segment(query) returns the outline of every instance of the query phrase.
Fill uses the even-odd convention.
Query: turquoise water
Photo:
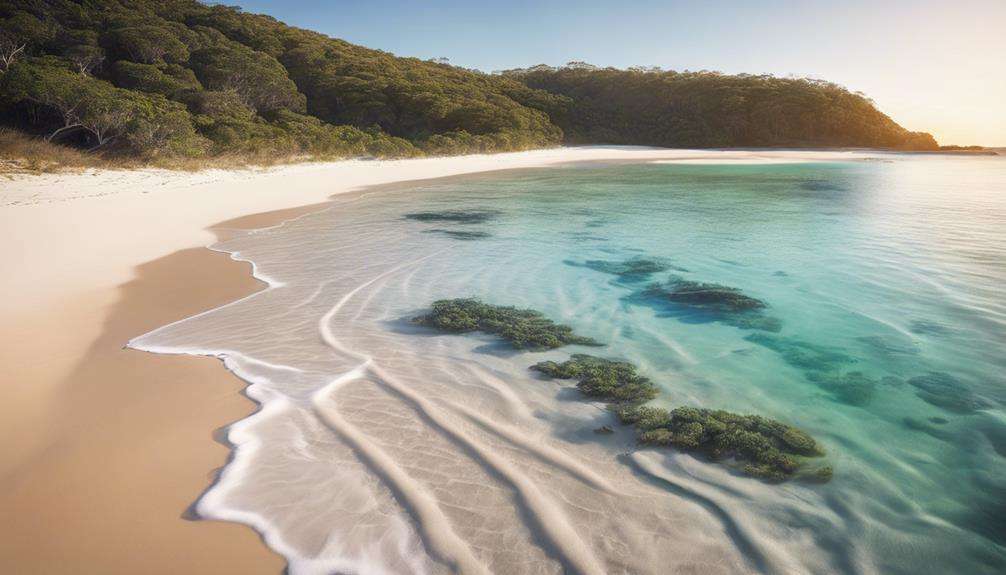
[[[285,427],[258,420],[233,441],[275,446],[236,456],[243,468],[204,499],[204,514],[254,524],[302,572],[324,572],[333,565],[378,565],[389,572],[439,571],[452,551],[432,540],[411,488],[430,493],[472,556],[495,572],[605,571],[644,572],[995,573],[1006,569],[1006,170],[1004,159],[888,155],[873,161],[742,165],[594,164],[493,174],[429,182],[337,200],[330,210],[218,246],[253,262],[276,286],[264,294],[147,336],[141,347],[221,355],[252,384],[249,394],[290,419]],[[574,392],[536,379],[525,369],[534,362],[582,351],[631,361],[663,388],[663,405],[694,405],[769,416],[805,429],[823,443],[835,477],[824,486],[795,482],[772,486],[691,456],[637,447],[627,429],[608,439],[590,431],[613,418]],[[489,337],[436,335],[407,324],[434,299],[466,295],[492,303],[535,308],[607,346],[514,354]],[[403,536],[387,549],[364,551],[366,539],[387,538],[388,527],[348,534],[343,516],[321,514],[324,498],[303,509],[273,501],[261,474],[291,482],[331,472],[311,467],[320,459],[361,465],[355,480],[390,496],[373,495],[373,506],[401,510]],[[560,454],[582,462],[633,495],[614,499],[598,517],[620,517],[616,508],[635,509],[607,530],[575,520],[585,501],[597,501],[534,466],[520,437],[490,445],[507,433],[472,424],[466,406],[555,449],[535,460],[568,469]],[[765,315],[779,320],[772,331],[736,328],[719,317],[644,297],[645,286],[673,277],[734,287],[768,304]],[[540,557],[517,560],[471,532],[509,502],[534,520],[514,519]],[[473,459],[504,479],[498,504],[449,503],[444,478],[464,476],[461,459]],[[643,278],[618,278],[585,262],[659,259],[672,268]],[[485,211],[486,221],[471,223],[417,221],[406,214],[442,210]],[[510,475],[526,472],[558,510],[544,512]],[[422,438],[427,425],[450,442],[417,458],[427,443],[403,445],[403,430]],[[342,418],[324,428],[303,421],[317,415],[321,395]],[[666,506],[665,522],[631,525],[641,509]],[[399,462],[408,481],[377,465],[373,448]],[[671,560],[646,548],[663,544],[657,533],[667,533]],[[383,382],[384,395],[353,385],[356,379]],[[694,558],[688,549],[724,557],[715,566]],[[319,487],[337,499],[348,491],[345,482]],[[594,549],[591,560],[578,563],[578,544]],[[389,393],[410,406],[380,408]],[[290,458],[289,446],[301,444],[304,457]],[[316,531],[294,525],[307,514]],[[548,523],[553,515],[571,519],[566,526]],[[495,461],[478,451],[484,447],[505,460]]]

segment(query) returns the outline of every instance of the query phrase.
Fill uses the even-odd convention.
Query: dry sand
[[[364,186],[485,171],[593,160],[703,159],[703,152],[593,147],[495,155],[399,161],[358,161],[290,166],[263,170],[209,171],[192,174],[151,170],[31,176],[0,182],[0,355],[5,400],[0,403],[0,559],[5,571],[21,573],[278,573],[284,564],[249,529],[237,525],[185,519],[188,510],[227,458],[227,448],[214,440],[215,431],[255,409],[239,392],[243,386],[213,359],[155,355],[122,349],[126,340],[158,326],[222,304],[258,288],[246,265],[202,248],[214,240],[213,223],[231,219],[219,228],[261,227],[294,216],[306,206]],[[250,219],[232,219],[263,212],[274,212]],[[854,158],[845,152],[827,155]]]

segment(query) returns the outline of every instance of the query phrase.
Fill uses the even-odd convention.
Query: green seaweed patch
[[[557,379],[578,379],[577,388],[587,396],[614,403],[642,403],[654,399],[659,391],[656,385],[648,378],[637,373],[636,367],[631,363],[612,360],[584,354],[575,354],[567,361],[560,363],[545,361],[534,365],[530,368]]]
[[[672,278],[664,284],[654,284],[648,287],[645,293],[650,296],[660,298],[679,305],[724,313],[749,312],[766,308],[767,304],[763,301],[745,294],[738,288],[712,283],[699,282],[677,278]]]
[[[438,229],[427,230],[423,233],[436,233],[448,236],[455,239],[469,241],[484,239],[491,237],[490,233],[482,231],[458,230]]]
[[[496,335],[504,339],[517,349],[551,349],[569,345],[600,345],[593,339],[575,334],[571,327],[554,323],[538,311],[513,307],[487,304],[473,298],[437,300],[431,306],[431,313],[412,319],[414,323],[452,333],[465,333],[479,331]]]
[[[405,214],[405,218],[423,222],[446,222],[460,224],[476,224],[485,223],[499,217],[500,212],[493,210],[444,210],[442,211],[428,211],[409,213]]]
[[[816,481],[829,481],[833,471],[828,465],[808,471],[803,470],[804,458],[824,456],[822,448],[809,434],[795,427],[757,415],[742,415],[726,411],[689,407],[679,407],[672,410],[640,405],[627,405],[617,411],[623,423],[634,425],[639,433],[639,439],[644,444],[676,447],[686,451],[704,453],[712,459],[720,461],[731,459],[741,464],[742,471],[748,475],[772,481],[782,481],[798,475]]]

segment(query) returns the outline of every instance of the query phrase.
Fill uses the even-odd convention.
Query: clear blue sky
[[[555,65],[578,59],[602,66],[656,65],[664,68],[808,76],[831,80],[871,96],[882,110],[910,129],[933,132],[942,143],[974,143],[1006,146],[1006,0],[846,0],[841,2],[765,0],[654,1],[555,0],[502,2],[443,0],[244,0],[237,3],[247,11],[271,14],[284,22],[397,54],[423,58],[448,57],[452,64],[489,71],[544,63]]]

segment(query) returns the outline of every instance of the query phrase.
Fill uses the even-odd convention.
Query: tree
[[[188,47],[167,28],[154,25],[138,25],[114,29],[109,36],[114,48],[128,55],[130,60],[141,63],[152,64],[163,62],[184,62],[189,58]]]
[[[46,136],[47,140],[52,141],[68,132],[82,128],[81,115],[84,102],[84,93],[81,76],[50,60],[41,59],[34,62],[21,62],[9,69],[3,78],[3,98],[10,102],[26,101],[47,108],[56,114],[62,120]]]
[[[250,107],[260,112],[268,112],[283,109],[300,112],[305,110],[306,100],[288,76],[283,66],[269,55],[232,42],[199,50],[191,54],[190,65],[203,85],[210,90],[231,90],[238,94]]]
[[[86,44],[74,46],[68,49],[66,53],[69,60],[73,63],[77,70],[82,75],[86,75],[91,74],[93,70],[101,65],[105,58],[103,50],[100,47]]]
[[[51,34],[48,27],[36,17],[28,13],[18,11],[11,16],[0,21],[0,71],[6,72],[20,58],[24,56],[31,44],[44,42]]]
[[[99,80],[82,83],[83,92],[80,110],[80,125],[90,132],[95,141],[89,152],[103,147],[119,138],[136,115],[136,96],[126,91]]]
[[[13,65],[17,58],[24,52],[27,47],[27,42],[22,40],[5,30],[0,30],[0,69],[5,72]]]

